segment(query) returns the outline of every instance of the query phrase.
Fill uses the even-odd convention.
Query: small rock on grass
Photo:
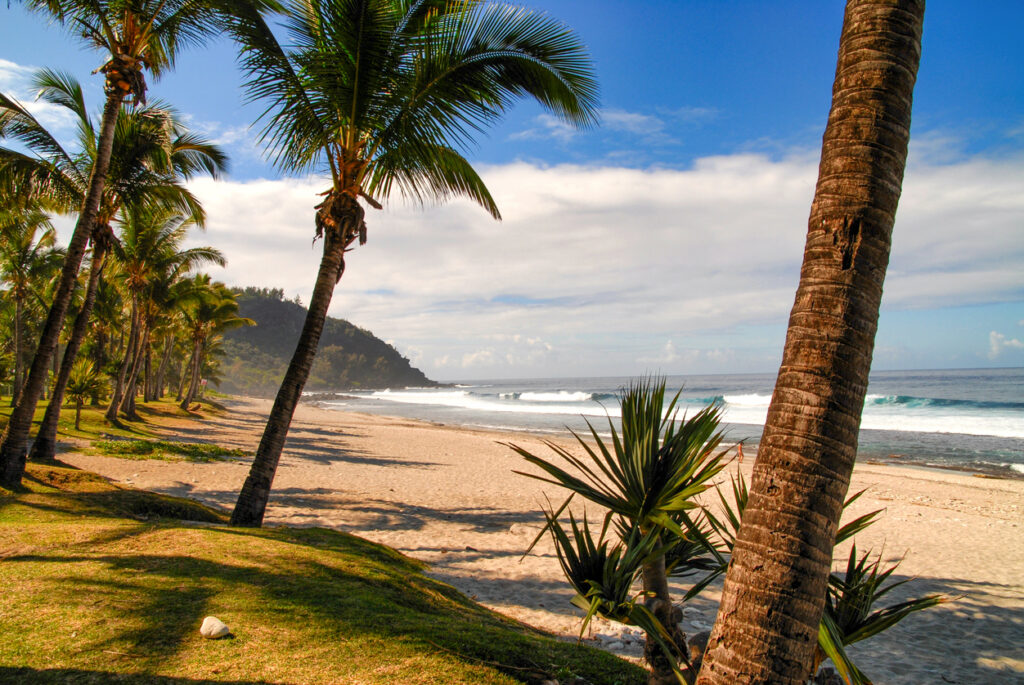
[[[227,625],[222,622],[219,618],[212,616],[207,616],[204,620],[200,629],[200,634],[204,637],[210,639],[216,639],[224,637],[230,634],[230,630]]]

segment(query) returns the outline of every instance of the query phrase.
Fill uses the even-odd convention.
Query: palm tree
[[[143,72],[148,70],[157,77],[172,67],[179,49],[197,44],[221,30],[220,20],[226,12],[243,2],[261,3],[265,0],[108,0],[26,0],[27,6],[63,24],[93,47],[107,54],[108,58],[98,70],[105,75],[105,101],[97,140],[95,162],[91,170],[84,201],[67,250],[67,256],[26,382],[23,397],[13,412],[0,440],[0,484],[11,487],[19,486],[24,472],[32,417],[45,382],[48,366],[55,352],[86,247],[92,233],[109,167],[117,117],[123,103],[130,98],[134,105],[145,104],[146,88]],[[251,5],[248,12],[258,14]]]
[[[241,59],[249,75],[249,95],[268,101],[263,134],[271,158],[283,169],[294,172],[329,171],[330,183],[315,211],[316,237],[323,240],[323,254],[303,331],[270,414],[256,457],[231,517],[235,525],[260,526],[291,419],[310,370],[334,288],[344,272],[344,254],[356,240],[367,241],[362,200],[375,209],[397,189],[417,200],[467,196],[498,219],[499,212],[483,181],[454,146],[465,148],[474,132],[497,120],[516,98],[529,95],[569,123],[584,126],[595,121],[596,89],[586,52],[570,30],[543,15],[512,6],[436,0],[292,0],[286,28],[292,47],[285,49],[258,14],[240,14],[232,30],[242,46]]]
[[[120,264],[123,284],[130,296],[131,318],[129,341],[118,373],[106,419],[117,422],[119,412],[123,412],[136,419],[134,409],[135,387],[148,345],[155,314],[152,302],[158,291],[166,288],[201,264],[212,263],[224,266],[224,256],[216,249],[208,247],[181,249],[181,245],[193,221],[188,217],[161,207],[146,206],[128,208],[120,242],[115,248],[115,254]]]
[[[234,294],[227,286],[219,282],[211,282],[208,275],[203,274],[193,278],[182,309],[182,313],[192,346],[188,366],[188,388],[180,404],[182,409],[188,410],[197,394],[203,362],[216,338],[225,331],[243,326],[256,325],[252,319],[237,316],[238,304]]]
[[[726,450],[718,450],[723,435],[718,431],[721,409],[712,405],[681,421],[678,412],[679,392],[665,407],[665,381],[645,381],[632,384],[621,396],[621,433],[609,418],[610,448],[590,424],[589,436],[596,448],[576,435],[585,457],[578,457],[553,442],[547,446],[573,468],[571,472],[512,443],[508,446],[544,472],[543,476],[523,474],[564,488],[609,511],[598,542],[594,542],[585,518],[580,527],[571,516],[572,538],[566,534],[557,518],[573,495],[556,511],[547,512],[547,520],[564,572],[578,593],[573,603],[593,615],[642,627],[648,635],[645,655],[652,668],[650,685],[677,683],[679,678],[693,677],[678,668],[677,661],[688,659],[685,636],[679,626],[682,616],[674,609],[667,577],[715,567],[707,552],[719,556],[708,536],[710,529],[690,513],[699,507],[695,500],[723,468]],[[610,549],[604,534],[613,515],[617,524],[620,542]],[[636,604],[632,589],[638,576],[642,583],[644,604]]]
[[[69,381],[67,385],[67,395],[75,402],[75,431],[79,430],[81,410],[86,400],[95,397],[103,392],[106,386],[106,381],[96,368],[94,363],[90,360],[82,358],[76,360],[69,375]]]
[[[912,97],[920,56],[924,0],[848,0],[840,43],[832,107],[824,137],[818,182],[809,220],[804,259],[780,369],[759,450],[749,496],[723,592],[722,601],[698,681],[701,685],[744,683],[803,684],[812,664],[823,612],[835,536],[856,454],[858,429],[866,390],[884,278],[907,153]]]
[[[220,149],[188,131],[179,121],[174,110],[160,102],[147,107],[118,113],[109,171],[90,240],[92,251],[83,304],[76,317],[46,412],[29,455],[36,462],[54,458],[57,427],[66,383],[88,327],[98,285],[114,235],[111,226],[123,205],[157,204],[191,216],[200,228],[206,218],[200,203],[180,182],[204,172],[216,177],[226,168],[226,157]],[[94,163],[97,145],[96,130],[87,112],[81,85],[70,75],[43,69],[33,79],[41,99],[70,111],[77,118],[80,152],[72,154],[19,103],[12,98],[0,95],[0,115],[17,124],[18,137],[34,155],[0,148],[0,186],[21,197],[31,197],[60,211],[72,211],[84,202],[90,170]]]
[[[48,280],[41,277],[55,266],[54,260],[60,258],[60,254],[56,249],[56,233],[47,215],[37,209],[23,211],[15,210],[0,211],[0,280],[10,285],[8,292],[15,304],[12,331],[14,366],[12,406],[16,406],[21,396],[24,380],[26,306],[33,304],[45,310],[47,302],[42,290]]]

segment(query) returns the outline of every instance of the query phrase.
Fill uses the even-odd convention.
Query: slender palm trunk
[[[133,301],[131,316],[131,325],[127,343],[124,347],[124,357],[119,367],[118,375],[116,379],[109,406],[105,414],[106,419],[116,424],[118,420],[118,414],[125,392],[125,385],[129,369],[134,357],[135,348],[138,343],[139,334],[138,309]]]
[[[180,403],[183,399],[186,386],[187,379],[190,375],[191,371],[187,374],[186,373],[184,364],[179,361],[178,368],[178,388],[175,401]],[[190,371],[192,362],[192,357],[189,358],[188,368]]]
[[[262,523],[276,470],[292,418],[314,360],[334,289],[343,274],[345,249],[362,224],[363,211],[356,200],[343,196],[336,204],[344,204],[337,227],[324,232],[324,250],[316,282],[301,335],[269,416],[266,427],[249,473],[241,491],[231,518],[231,525],[259,527]]]
[[[57,373],[53,393],[37,435],[30,452],[29,458],[34,461],[52,461],[55,457],[56,437],[61,407],[72,367],[84,340],[95,301],[101,274],[104,266],[106,251],[100,242],[94,244],[90,268],[90,272],[84,301],[75,321],[70,339],[65,349],[61,365]],[[78,422],[76,415],[76,431]]]
[[[167,371],[169,366],[174,344],[174,337],[170,334],[166,334],[164,342],[164,347],[161,361],[158,367],[154,384],[155,398],[157,400],[162,399],[165,393],[165,380]]]
[[[121,104],[121,94],[111,89],[108,93],[102,116],[96,159],[90,178],[88,191],[68,247],[53,303],[50,308],[20,401],[13,411],[0,443],[0,484],[9,487],[20,487],[27,457],[29,433],[35,409],[45,383],[49,362],[55,351],[76,282],[78,273],[97,213],[110,162],[115,124]]]
[[[810,216],[801,276],[790,320],[782,362],[754,469],[748,502],[725,583],[722,600],[698,681],[700,685],[748,684],[801,685],[810,677],[835,535],[853,467],[895,214],[901,190],[909,136],[912,93],[919,62],[924,0],[848,0],[841,40],[831,112],[824,137],[818,182]]]
[[[17,406],[22,393],[24,370],[24,365],[22,345],[23,298],[15,295],[15,311],[13,336],[15,364],[13,385],[11,403],[12,408]]]
[[[188,410],[195,397],[200,375],[203,343],[201,338],[195,337],[192,354],[190,358],[187,390],[180,404],[181,409]]]
[[[149,330],[144,315],[140,314],[140,332],[138,338],[138,343],[134,352],[129,374],[128,374],[123,398],[121,402],[120,410],[128,420],[135,421],[139,419],[136,410],[136,398],[138,393],[139,375],[142,368],[149,342]]]

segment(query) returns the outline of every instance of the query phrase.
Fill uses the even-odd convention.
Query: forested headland
[[[258,396],[273,396],[279,388],[287,365],[298,340],[307,311],[300,303],[285,299],[283,291],[278,289],[248,287],[235,290],[240,316],[252,319],[257,325],[238,328],[225,332],[218,381],[223,392]],[[416,368],[392,346],[379,339],[370,332],[341,319],[328,316],[306,390],[318,391],[437,385]]]

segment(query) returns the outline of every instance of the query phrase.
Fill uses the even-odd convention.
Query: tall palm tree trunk
[[[196,337],[194,341],[192,353],[190,357],[188,368],[188,380],[187,389],[180,403],[180,407],[185,410],[188,410],[195,396],[200,374],[202,350],[202,338]]]
[[[166,334],[164,342],[164,347],[161,361],[158,367],[154,384],[155,398],[157,400],[162,399],[165,393],[165,382],[166,376],[173,350],[174,342],[174,337],[170,334]]]
[[[149,329],[144,315],[140,313],[140,331],[137,345],[132,356],[132,361],[125,385],[124,394],[120,406],[120,410],[130,421],[135,421],[139,418],[136,411],[136,398],[138,393],[139,375],[145,359],[145,353],[149,343]]]
[[[56,438],[61,406],[73,364],[84,340],[92,310],[95,303],[100,278],[105,261],[106,251],[99,241],[94,243],[86,292],[82,307],[76,318],[70,339],[66,347],[60,367],[56,375],[56,380],[51,399],[47,407],[43,420],[31,449],[29,458],[35,461],[51,461],[55,458]]]
[[[118,375],[116,379],[109,406],[105,414],[105,418],[113,423],[118,423],[118,415],[126,388],[126,381],[131,364],[134,358],[135,349],[138,343],[139,333],[139,315],[138,308],[133,301],[131,316],[131,325],[127,343],[123,351],[124,356],[119,368]]]
[[[90,177],[88,192],[69,244],[53,302],[48,313],[21,398],[14,410],[0,441],[0,484],[9,487],[20,487],[27,457],[29,433],[34,412],[46,380],[48,366],[56,348],[77,279],[78,273],[95,220],[109,167],[116,121],[121,105],[122,93],[115,88],[109,88],[102,116],[96,161]]]
[[[344,205],[338,225],[325,231],[323,255],[302,332],[269,416],[266,427],[249,473],[244,483],[230,521],[232,525],[258,527],[262,524],[273,480],[289,427],[316,354],[333,292],[344,271],[344,252],[352,237],[357,235],[363,219],[363,209],[354,198],[345,195],[339,197],[337,203]]]
[[[13,337],[15,366],[12,393],[11,404],[12,408],[17,406],[22,393],[24,370],[22,335],[23,301],[22,297],[15,297],[15,311]]]
[[[789,323],[783,357],[756,463],[748,501],[725,583],[721,605],[698,681],[699,685],[761,683],[802,685],[810,675],[831,563],[834,537],[852,472],[894,222],[906,160],[913,90],[920,57],[924,0],[848,0],[844,22],[830,116],[824,137],[818,182],[810,216],[801,277]]]

